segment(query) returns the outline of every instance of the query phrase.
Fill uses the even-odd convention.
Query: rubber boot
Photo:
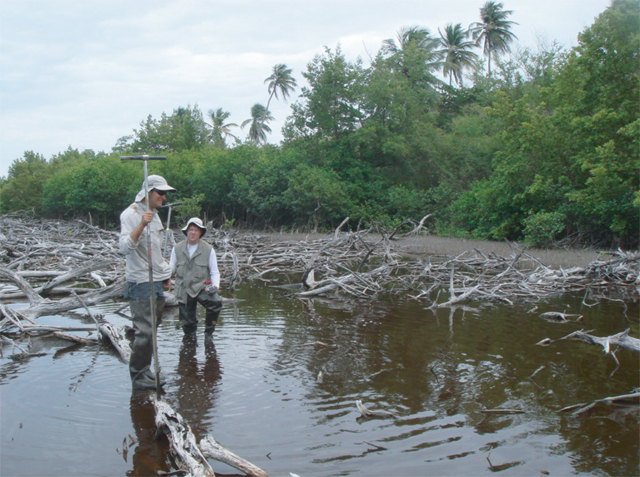
[[[185,335],[193,334],[197,331],[197,327],[196,308],[197,302],[188,298],[187,303],[179,303],[179,319],[182,325],[183,331]]]
[[[223,305],[216,291],[211,298],[207,297],[203,304],[206,308],[205,321],[205,337],[211,337],[215,329],[219,315]]]
[[[130,305],[135,333],[131,356],[129,364],[129,368],[133,389],[156,389],[156,384],[155,375],[150,368],[153,353],[152,330],[152,319],[149,300],[131,300]]]
[[[209,312],[207,312],[207,315],[205,319],[205,335],[208,336],[212,336],[215,330],[217,322],[217,317],[216,315],[215,319],[209,317]]]

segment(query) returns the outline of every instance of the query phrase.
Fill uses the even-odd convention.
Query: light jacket
[[[140,223],[145,207],[142,203],[134,202],[120,215],[121,231],[119,238],[119,252],[126,256],[125,276],[127,281],[135,283],[149,283],[147,234],[151,233],[151,241],[153,281],[164,281],[171,277],[171,269],[168,263],[163,259],[161,248],[164,235],[164,228],[158,215],[154,212],[152,220],[144,229],[137,242],[130,237],[131,231]]]
[[[206,280],[210,280],[209,259],[213,249],[211,245],[204,241],[200,240],[196,249],[190,258],[186,240],[176,245],[174,250],[175,256],[175,268],[176,272],[174,293],[178,302],[182,303],[186,302],[187,296],[196,297],[204,287]]]

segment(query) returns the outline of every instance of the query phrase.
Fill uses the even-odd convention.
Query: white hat
[[[167,181],[161,176],[157,175],[150,175],[147,177],[148,185],[148,191],[150,192],[155,189],[162,191],[168,191],[175,192],[176,189],[168,185]],[[135,202],[139,202],[146,197],[145,190],[145,185],[143,180],[141,189],[137,194],[135,198]]]
[[[201,229],[201,237],[205,235],[207,231],[206,227],[203,224],[200,218],[195,217],[191,217],[193,218],[190,218],[185,227],[181,229],[185,236],[186,234],[187,236],[187,230],[191,224],[196,225],[197,227]]]

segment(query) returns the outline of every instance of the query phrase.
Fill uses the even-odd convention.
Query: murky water
[[[554,342],[548,348],[534,345],[544,338],[556,339],[578,329],[593,330],[593,335],[606,336],[631,327],[632,336],[639,336],[638,303],[628,303],[627,313],[620,302],[608,301],[591,308],[581,307],[582,297],[564,296],[539,304],[536,312],[528,313],[535,305],[489,305],[433,312],[417,301],[298,300],[284,297],[286,291],[247,283],[237,292],[238,304],[226,304],[212,344],[203,341],[202,320],[196,341],[184,341],[175,309],[167,312],[158,332],[160,363],[167,380],[164,398],[189,423],[198,439],[211,432],[224,446],[275,476],[358,476],[490,475],[639,475],[639,407],[601,406],[579,417],[557,412],[565,406],[627,393],[640,385],[638,356],[621,349],[617,354],[621,367],[610,377],[616,362],[600,348],[573,341]],[[172,469],[165,441],[154,441],[154,412],[148,393],[132,394],[127,368],[109,347],[89,348],[54,339],[32,341],[32,347],[45,355],[22,360],[10,359],[11,347],[5,345],[0,363],[1,425],[1,476],[115,476],[152,475]],[[584,323],[553,324],[538,318],[544,310],[584,314]],[[361,420],[354,401],[358,400],[370,409],[396,412],[397,418]],[[121,305],[111,303],[94,309],[116,326],[128,320],[114,313]],[[74,317],[42,317],[38,323],[94,325]],[[486,414],[481,411],[498,408],[522,410],[522,415]],[[236,470],[211,460],[217,474],[237,474]]]

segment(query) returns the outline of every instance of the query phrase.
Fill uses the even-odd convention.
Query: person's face
[[[192,245],[198,243],[201,235],[201,231],[200,228],[195,225],[191,224],[187,229],[187,239],[188,243]]]
[[[166,198],[166,191],[158,191],[154,189],[149,192],[149,206],[152,210],[162,206]]]

